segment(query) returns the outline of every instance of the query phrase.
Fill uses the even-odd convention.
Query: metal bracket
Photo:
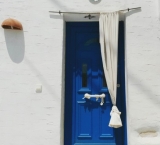
[[[90,14],[89,14],[83,18],[86,18],[91,19],[96,17],[94,16],[93,16]]]
[[[120,84],[117,84],[117,87],[120,87]]]

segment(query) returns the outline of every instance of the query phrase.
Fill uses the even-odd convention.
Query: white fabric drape
[[[100,37],[101,53],[103,65],[104,72],[108,88],[113,106],[110,114],[111,116],[110,123],[109,121],[109,126],[112,127],[117,128],[122,126],[122,123],[120,117],[121,112],[119,112],[117,107],[116,106],[116,100],[117,82],[117,70],[118,44],[118,34],[119,16],[119,12],[112,12],[108,13],[102,13],[101,12],[99,21],[100,33]]]

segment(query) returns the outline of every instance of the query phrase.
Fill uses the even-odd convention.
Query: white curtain
[[[102,13],[101,12],[99,21],[100,33],[100,37],[101,53],[103,65],[104,72],[108,88],[113,106],[110,114],[111,116],[111,118],[109,124],[110,127],[118,128],[122,126],[122,123],[120,117],[121,111],[120,113],[118,109],[116,106],[116,101],[117,83],[117,69],[118,51],[118,34],[119,16],[119,12],[111,12],[109,13]]]

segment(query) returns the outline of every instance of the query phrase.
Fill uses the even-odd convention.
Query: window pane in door
[[[82,87],[87,87],[87,64],[82,64]]]

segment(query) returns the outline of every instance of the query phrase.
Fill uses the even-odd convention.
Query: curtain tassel
[[[113,106],[111,111],[110,114],[111,118],[109,123],[109,127],[117,128],[122,127],[122,122],[120,116],[121,112],[119,112],[119,111],[117,107],[118,106]]]

